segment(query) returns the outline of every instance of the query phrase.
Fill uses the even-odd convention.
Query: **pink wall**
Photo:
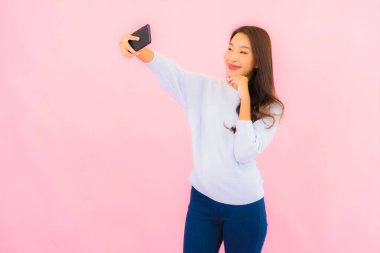
[[[223,57],[231,31],[241,25],[256,25],[265,28],[271,36],[277,93],[287,107],[282,125],[270,147],[257,159],[263,175],[269,228],[264,248],[264,253],[380,252],[380,163],[379,159],[380,129],[380,65],[380,4],[378,0],[354,1],[238,1],[100,0],[69,0],[41,1],[1,0],[0,5],[0,216],[0,253],[90,252],[95,253],[146,252],[182,252],[183,230],[190,190],[187,176],[192,165],[190,135],[184,110],[155,83],[152,73],[137,58],[127,59],[120,54],[118,42],[123,33],[131,32],[147,23],[151,24],[153,41],[150,47],[175,60],[185,68],[225,78]]]

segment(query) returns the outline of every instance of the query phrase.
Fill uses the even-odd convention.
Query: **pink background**
[[[151,72],[137,58],[127,59],[119,51],[119,38],[149,22],[152,30],[152,44],[148,46],[175,60],[185,68],[224,78],[225,69],[223,58],[232,30],[241,25],[256,25],[268,30],[272,40],[274,70],[277,93],[286,107],[281,127],[271,145],[257,160],[263,176],[269,228],[263,253],[380,252],[380,149],[380,68],[380,4],[379,0],[355,1],[223,1],[119,0],[36,0],[32,1],[2,0],[0,4],[0,227],[0,253],[90,252],[95,253],[144,252],[182,252],[183,232],[191,184],[186,180],[192,166],[190,134],[184,110],[155,81]]]

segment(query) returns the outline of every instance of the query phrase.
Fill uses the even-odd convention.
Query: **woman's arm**
[[[203,91],[209,83],[210,77],[204,74],[184,69],[181,65],[171,58],[160,53],[155,50],[151,50],[147,48],[142,48],[137,56],[141,61],[145,63],[148,68],[153,71],[156,79],[160,85],[162,87],[170,94],[185,108],[187,108],[193,104],[199,105],[202,98]]]
[[[154,55],[153,51],[146,47],[145,47],[138,51],[139,54],[137,56],[139,59],[145,63],[149,62],[153,59]]]
[[[238,119],[236,123],[236,132],[234,136],[234,152],[235,158],[239,163],[244,163],[256,158],[272,141],[276,133],[279,126],[279,121],[281,114],[282,108],[278,105],[272,104],[270,108],[270,112],[274,113],[275,121],[274,125],[268,129],[266,128],[272,124],[272,118],[268,116],[254,122],[249,119],[248,120]]]

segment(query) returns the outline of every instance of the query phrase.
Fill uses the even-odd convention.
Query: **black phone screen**
[[[135,51],[138,51],[146,46],[151,43],[151,38],[150,25],[148,24],[146,24],[131,34],[140,38],[140,40],[128,40],[128,42]]]

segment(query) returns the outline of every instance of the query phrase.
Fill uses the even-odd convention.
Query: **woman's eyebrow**
[[[239,47],[250,49],[250,48],[245,46],[241,46]],[[233,43],[230,42],[229,44],[233,46],[234,46]]]

